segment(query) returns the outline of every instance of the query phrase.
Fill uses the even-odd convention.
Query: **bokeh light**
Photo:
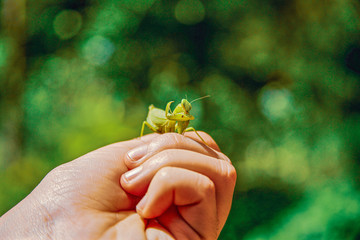
[[[260,98],[262,110],[266,117],[267,117],[271,120],[283,119],[289,116],[293,110],[292,98],[291,94],[288,90],[284,89],[264,89],[262,93]]]
[[[82,47],[82,53],[85,59],[90,63],[96,65],[101,65],[107,62],[114,52],[115,48],[114,49],[114,44],[108,39],[102,36],[98,35],[92,37],[85,42]]]
[[[76,11],[72,10],[63,10],[55,17],[53,25],[55,33],[60,39],[65,40],[74,37],[80,30],[82,26],[82,17],[80,13]]]

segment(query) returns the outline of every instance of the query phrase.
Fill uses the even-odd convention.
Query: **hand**
[[[145,222],[135,211],[135,207],[138,201],[136,197],[130,195],[122,189],[119,182],[121,175],[129,170],[124,163],[124,158],[127,152],[135,147],[145,144],[158,134],[152,134],[141,138],[113,144],[96,150],[52,170],[33,191],[26,198],[0,218],[0,239],[89,239],[110,238],[133,239],[144,239]],[[134,222],[137,228],[129,228]],[[136,234],[140,238],[135,238],[130,234]]]
[[[180,235],[172,230],[178,225],[168,222],[163,218],[158,218],[160,223],[167,223],[163,226],[154,220],[148,221],[141,217],[147,217],[146,207],[141,211],[136,212],[136,206],[146,188],[146,181],[151,180],[151,175],[146,175],[142,182],[126,185],[130,193],[135,191],[138,197],[125,192],[119,183],[122,174],[128,171],[127,165],[137,166],[142,162],[144,167],[151,162],[150,159],[145,161],[131,162],[126,153],[135,147],[146,148],[151,154],[152,145],[156,150],[156,144],[164,140],[168,134],[160,136],[153,134],[142,138],[114,144],[101,148],[64,165],[59,166],[49,173],[32,193],[0,219],[0,237],[5,238],[25,238],[80,239],[116,238],[121,239],[150,239],[154,236],[165,235],[171,239]],[[208,156],[216,154],[223,155],[203,145],[189,139],[183,147],[200,155]],[[224,220],[224,216],[231,203],[231,196],[230,202],[222,206],[221,200],[217,205],[226,210],[219,211],[219,226],[222,227]],[[148,194],[153,193],[157,196],[166,196],[169,191],[156,191],[156,188],[150,186]],[[205,210],[212,213],[211,217],[216,210],[213,204],[207,204]],[[210,146],[216,147],[215,143],[207,135],[203,135]],[[158,144],[157,150],[168,148],[168,144]],[[155,174],[152,184],[156,180],[161,184],[165,184]],[[195,214],[194,208],[190,207],[189,215]],[[189,226],[198,227],[198,224],[189,223]],[[179,180],[173,187],[182,185]],[[205,205],[201,204],[199,209],[204,209]],[[140,189],[135,190],[137,183]],[[172,214],[161,214],[166,217]],[[184,182],[191,178],[185,177]],[[162,227],[169,228],[169,232]],[[188,139],[179,135],[182,139]],[[207,197],[198,195],[200,198]],[[167,208],[167,203],[163,208]],[[212,221],[216,220],[213,216]]]
[[[121,185],[127,192],[144,198],[137,204],[137,213],[142,217],[148,220],[146,232],[147,239],[217,239],[229,213],[236,179],[236,172],[229,159],[220,152],[216,144],[208,135],[201,135],[212,148],[210,148],[199,142],[195,134],[190,134],[191,139],[178,134],[164,134],[153,139],[146,144],[132,150],[128,154],[125,161],[126,165],[132,170],[124,174],[121,179]]]

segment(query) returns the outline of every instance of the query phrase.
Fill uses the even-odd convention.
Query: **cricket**
[[[171,101],[167,103],[165,110],[155,107],[151,104],[149,107],[149,111],[146,120],[143,122],[140,137],[143,136],[145,125],[154,132],[161,133],[178,132],[176,133],[183,134],[189,131],[194,131],[201,140],[207,145],[204,140],[193,127],[188,127],[190,121],[194,120],[194,116],[189,113],[192,108],[191,103],[204,98],[211,97],[208,95],[196,99],[190,102],[186,99],[182,99],[180,103],[177,105],[173,111],[171,111],[171,104],[175,101]]]

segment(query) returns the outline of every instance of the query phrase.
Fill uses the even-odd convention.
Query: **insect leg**
[[[173,115],[172,114],[170,106],[174,101],[170,101],[167,105],[165,110],[166,114],[166,117]]]
[[[143,135],[144,130],[145,126],[145,125],[154,132],[157,132],[157,129],[156,129],[146,121],[144,121],[142,125],[141,133],[140,137],[144,136]]]
[[[197,134],[197,135],[204,143],[204,144],[208,146],[208,145],[205,141],[198,133],[193,127],[189,127],[185,129],[184,132],[193,131]]]

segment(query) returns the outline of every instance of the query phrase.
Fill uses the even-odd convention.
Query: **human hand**
[[[170,233],[154,220],[148,221],[142,218],[142,212],[138,213],[135,211],[139,198],[124,191],[119,184],[119,180],[122,174],[128,170],[127,165],[135,166],[141,162],[131,163],[125,154],[131,149],[141,146],[156,146],[152,140],[159,137],[156,133],[142,138],[110,145],[96,150],[73,161],[60,166],[51,171],[31,194],[0,219],[0,235],[4,238],[26,238],[83,239],[115,238],[126,239],[152,239],[152,237],[164,234],[170,238],[179,236],[170,229]],[[185,147],[194,152],[203,151],[203,155],[214,155],[213,151],[192,141]],[[217,147],[210,137],[203,135],[210,146]],[[136,193],[141,197],[146,181]],[[129,184],[127,188],[130,192],[134,191],[134,185]],[[214,206],[208,205],[208,212],[214,211]],[[177,226],[169,223],[165,227],[172,227]],[[156,192],[150,188],[148,193]],[[230,197],[230,203],[224,204],[229,207],[231,203]],[[220,217],[220,223],[225,221]],[[144,166],[150,161],[146,160]],[[163,147],[162,143],[157,147]],[[191,215],[195,211],[189,211]],[[166,217],[171,215],[162,214]],[[158,219],[162,221],[163,217]]]
[[[145,222],[134,210],[139,199],[125,192],[120,185],[120,176],[128,170],[124,162],[124,158],[127,152],[135,147],[145,144],[151,139],[158,135],[152,134],[141,138],[109,145],[89,153],[79,158],[53,169],[27,197],[0,218],[0,239],[93,239],[106,238],[137,239],[131,237],[133,233],[141,236],[141,231],[144,232]],[[133,224],[134,221],[139,229],[134,229],[134,232],[130,232],[128,226]]]
[[[195,134],[189,134],[189,138],[176,134],[171,133],[162,135],[152,139],[148,143],[131,150],[126,157],[125,162],[131,171],[124,174],[121,179],[121,185],[127,192],[143,198],[137,206],[137,213],[142,217],[148,220],[146,231],[146,239],[217,239],[224,225],[230,210],[236,178],[236,172],[230,161],[224,154],[220,152],[216,144],[209,135],[202,133],[202,136],[212,149],[199,142]]]

